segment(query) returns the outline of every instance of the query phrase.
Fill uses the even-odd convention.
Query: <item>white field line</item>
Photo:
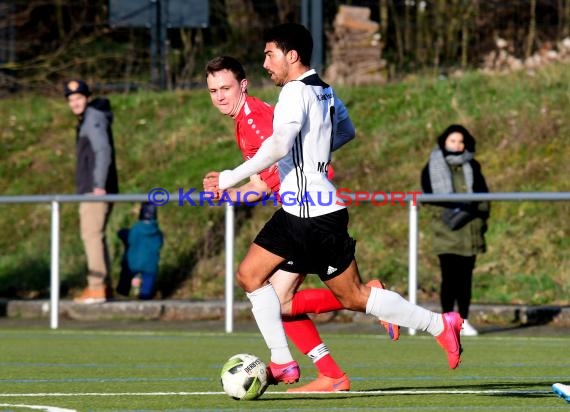
[[[76,412],[76,410],[71,409],[67,409],[56,407],[38,405],[34,405],[12,404],[6,404],[2,403],[0,406],[1,407],[22,408],[36,410],[40,410],[48,412]]]
[[[421,395],[439,394],[443,395],[450,394],[495,395],[519,395],[542,394],[552,393],[547,390],[379,390],[377,391],[360,391],[338,392],[301,392],[291,393],[274,391],[265,393],[264,395],[283,395],[310,394],[335,395],[341,395],[345,396],[352,395]],[[60,393],[16,393],[0,394],[1,398],[12,397],[103,397],[136,396],[190,396],[225,395],[225,392],[214,392],[129,392],[107,393],[94,392]]]

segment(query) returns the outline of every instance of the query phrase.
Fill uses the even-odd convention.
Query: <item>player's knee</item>
[[[248,276],[242,271],[239,268],[236,274],[236,281],[239,287],[246,291],[246,292],[250,292],[249,288],[250,284]]]
[[[241,267],[239,267],[236,276],[236,280],[239,287],[243,289],[244,291],[249,293],[255,291],[263,286],[263,279],[259,279],[252,273],[248,271]]]

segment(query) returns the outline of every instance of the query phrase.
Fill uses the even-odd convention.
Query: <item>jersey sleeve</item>
[[[289,140],[293,141],[300,131],[303,123],[307,115],[307,107],[305,94],[306,90],[303,88],[303,84],[299,81],[292,81],[284,85],[280,93],[278,101],[275,107],[273,122],[273,134],[279,133],[281,138]]]

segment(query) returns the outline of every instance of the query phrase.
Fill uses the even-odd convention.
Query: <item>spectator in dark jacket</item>
[[[118,286],[116,290],[120,295],[129,296],[133,278],[140,273],[141,279],[140,291],[138,297],[141,299],[152,299],[155,291],[155,284],[158,273],[160,255],[160,251],[163,245],[163,235],[158,225],[157,218],[157,210],[155,206],[149,203],[143,203],[140,210],[139,221],[133,225],[131,229],[121,229],[118,234],[125,246],[125,251],[122,261],[122,268]]]
[[[101,98],[90,100],[91,91],[86,83],[81,80],[73,80],[66,83],[64,87],[64,93],[72,113],[76,115],[78,119],[76,131],[76,153],[77,157],[76,174],[76,183],[77,193],[92,196],[98,196],[118,193],[118,181],[115,160],[115,153],[111,126],[113,118],[109,100]],[[109,296],[110,286],[110,262],[105,234],[106,227],[112,208],[112,204],[105,202],[81,202],[79,206],[80,230],[87,260],[87,285],[82,294],[74,299],[77,303],[87,304],[105,302]]]
[[[439,259],[442,276],[440,298],[443,312],[452,312],[457,301],[458,312],[464,320],[462,334],[466,336],[474,336],[479,333],[468,321],[472,290],[472,277],[477,254],[486,252],[485,235],[490,209],[489,202],[453,203],[441,202],[433,204],[437,207],[437,218],[433,220],[432,228],[434,233],[433,248]],[[432,151],[428,162],[422,171],[421,182],[424,193],[448,194],[453,193],[485,193],[489,191],[479,163],[474,159],[475,149],[475,140],[466,128],[460,125],[451,125],[438,137],[436,146]]]

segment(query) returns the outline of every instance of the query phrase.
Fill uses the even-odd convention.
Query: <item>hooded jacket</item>
[[[98,98],[89,102],[84,112],[79,118],[76,136],[76,153],[77,157],[76,178],[76,189],[78,194],[91,193],[96,187],[105,189],[107,193],[114,194],[119,193],[118,180],[115,159],[115,151],[111,125],[113,120],[113,116],[109,100],[102,98]]]
[[[156,220],[140,220],[128,231],[128,246],[126,254],[127,260],[129,267],[132,272],[138,272],[157,273],[159,264],[160,255],[160,251],[163,245],[163,235]]]

